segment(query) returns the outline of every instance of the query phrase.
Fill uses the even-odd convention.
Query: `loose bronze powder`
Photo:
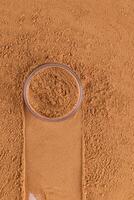
[[[65,1],[49,0],[29,1],[25,2],[16,0],[12,1],[2,0],[0,7],[0,117],[0,200],[20,200],[24,199],[24,171],[23,149],[25,137],[25,121],[23,111],[22,84],[23,78],[29,70],[42,63],[49,62],[56,62],[65,63],[72,66],[79,74],[84,87],[85,95],[82,110],[83,115],[82,120],[83,145],[82,176],[83,181],[82,188],[82,195],[84,200],[129,200],[134,200],[134,115],[134,58],[133,54],[134,50],[134,28],[133,24],[134,14],[134,0],[123,1],[109,0],[96,1],[88,0],[71,0]]]
[[[33,77],[30,83],[28,96],[30,105],[31,105],[34,110],[40,114],[49,118],[55,118],[64,116],[71,111],[77,102],[79,92],[78,89],[77,83],[74,77],[66,70],[62,68],[56,67],[52,67],[45,69],[40,72]]]

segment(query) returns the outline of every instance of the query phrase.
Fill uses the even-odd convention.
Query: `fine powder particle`
[[[33,77],[30,83],[28,96],[29,102],[33,109],[38,113],[46,117],[50,118],[54,118],[61,117],[69,113],[73,108],[76,104],[78,99],[78,95],[79,93],[77,83],[74,77],[66,70],[62,68],[55,67],[51,67],[43,70],[37,74]]]

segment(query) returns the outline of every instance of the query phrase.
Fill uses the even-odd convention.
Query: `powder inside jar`
[[[65,69],[58,67],[50,67],[45,69],[44,69],[39,72],[35,75],[34,76],[31,81],[29,87],[28,99],[31,106],[35,111],[43,116],[50,118],[55,118],[62,117],[69,113],[77,103],[79,92],[77,83],[74,77]]]

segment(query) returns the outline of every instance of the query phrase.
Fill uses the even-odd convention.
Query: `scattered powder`
[[[24,136],[24,125],[23,106],[22,91],[24,78],[28,72],[35,68],[39,64],[51,62],[55,62],[68,64],[74,68],[80,76],[85,90],[85,96],[82,109],[83,155],[82,171],[83,175],[83,196],[84,200],[113,200],[117,199],[122,200],[134,200],[134,94],[134,60],[133,55],[134,51],[134,28],[133,24],[134,14],[134,0],[109,0],[95,1],[89,0],[70,0],[66,1],[60,0],[50,0],[28,1],[28,2],[13,0],[15,1],[1,0],[0,13],[0,114],[1,118],[0,123],[0,200],[22,200],[24,196],[24,162],[23,158]]]
[[[79,93],[77,83],[76,81],[71,74],[64,69],[55,67],[51,67],[53,68],[49,68],[45,69],[37,74],[33,77],[30,83],[29,90],[29,96],[28,96],[30,104],[35,111],[40,114],[49,118],[54,118],[61,117],[69,113],[73,108],[77,102]]]

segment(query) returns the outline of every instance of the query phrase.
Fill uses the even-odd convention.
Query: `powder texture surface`
[[[93,0],[59,0],[17,1],[1,0],[0,11],[0,117],[0,200],[20,200],[24,199],[23,189],[24,181],[24,164],[23,156],[24,138],[23,131],[24,127],[23,104],[22,91],[24,78],[28,72],[35,68],[39,64],[51,62],[65,63],[73,67],[79,75],[82,81],[85,92],[85,96],[82,109],[83,155],[82,169],[83,177],[83,183],[82,192],[84,200],[134,200],[134,94],[134,27],[133,23],[134,15],[134,0]]]
[[[28,98],[30,104],[35,111],[40,114],[49,118],[54,118],[61,117],[69,113],[73,108],[76,104],[78,100],[78,97],[79,93],[77,83],[74,77],[68,72],[65,69],[54,67],[50,68],[48,68],[43,70],[34,76],[30,82]]]

